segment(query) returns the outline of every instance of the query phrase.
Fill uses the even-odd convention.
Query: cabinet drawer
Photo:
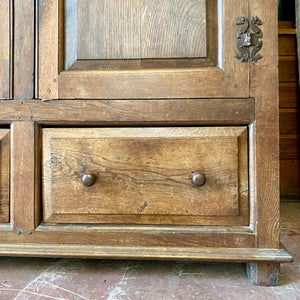
[[[7,129],[0,129],[0,223],[5,223],[9,222],[9,162],[10,154],[9,156],[10,148],[10,141],[9,130]]]
[[[190,127],[188,128],[129,128],[43,129],[43,210],[44,222],[61,223],[111,223],[144,224],[203,224],[206,216],[215,219],[221,216],[239,216],[241,200],[248,201],[247,138],[247,127],[224,127],[200,128]],[[82,182],[90,176],[91,182]]]

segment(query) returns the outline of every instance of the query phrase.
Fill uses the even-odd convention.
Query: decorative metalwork
[[[236,36],[237,39],[236,46],[239,52],[236,56],[241,62],[247,62],[250,57],[250,60],[255,62],[263,57],[259,54],[257,54],[260,50],[262,48],[263,42],[258,39],[263,37],[262,30],[258,27],[263,24],[261,20],[257,17],[252,17],[251,20],[243,17],[235,24],[243,26],[237,31]]]

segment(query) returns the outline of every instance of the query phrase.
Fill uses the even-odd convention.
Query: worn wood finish
[[[36,148],[38,147],[38,142],[36,129],[36,125],[32,122],[13,122],[11,129],[12,140],[11,157],[11,194],[12,216],[12,220],[11,220],[15,230],[33,230],[40,221],[40,212],[38,184],[39,169],[38,165],[39,161],[37,158]]]
[[[175,229],[164,230],[165,226],[159,225],[155,227],[145,228],[136,227],[130,228],[121,224],[113,228],[102,226],[94,226],[91,224],[83,226],[78,226],[74,224],[70,226],[47,226],[40,226],[35,230],[22,230],[18,229],[5,231],[0,231],[0,238],[2,243],[30,243],[55,244],[60,243],[66,245],[90,245],[125,246],[149,247],[154,245],[164,247],[217,247],[240,248],[241,242],[245,248],[253,248],[255,245],[255,236],[246,228],[237,232],[230,230],[225,231],[211,230],[204,231],[207,227],[202,228],[196,227],[194,230],[186,229],[186,226],[179,226]]]
[[[34,5],[32,0],[14,0],[14,83],[13,87],[15,99],[30,99],[34,98],[34,74],[35,70],[34,53],[34,40],[35,36],[34,32],[35,10]]]
[[[248,263],[247,266],[247,272],[248,278],[250,281],[256,285],[271,286],[277,286],[279,281],[280,265],[279,263],[269,262],[268,263],[264,262],[259,262],[261,263]]]
[[[222,6],[217,5],[216,1],[206,2],[209,7],[208,11],[213,12],[211,5],[215,6],[214,14],[220,18],[208,18],[207,21],[218,20],[220,26],[224,23],[224,31],[221,31],[219,44],[225,47],[219,49],[218,67],[200,67],[196,69],[184,68],[180,70],[176,68],[153,70],[152,68],[133,71],[126,70],[112,71],[95,71],[91,70],[79,71],[64,71],[58,74],[58,50],[63,38],[59,32],[59,14],[64,13],[60,9],[57,1],[39,1],[39,18],[40,22],[39,31],[39,99],[68,99],[72,98],[95,99],[121,99],[156,98],[186,98],[230,96],[239,97],[248,97],[249,91],[245,86],[249,86],[248,64],[241,64],[231,53],[232,47],[235,43],[235,35],[237,28],[235,24],[236,20],[229,18],[233,5],[238,15],[248,15],[248,4],[246,0],[238,2],[230,0],[225,3],[224,11]],[[212,35],[207,37],[208,49],[216,55],[217,44],[214,48],[208,40],[212,39],[216,44],[216,32],[207,31]],[[224,44],[220,42],[223,35]],[[208,57],[214,56],[208,53]]]
[[[67,246],[59,244],[52,245],[42,244],[37,246],[36,244],[0,244],[0,255],[7,255],[12,253],[17,256],[35,256],[58,257],[74,257],[97,258],[101,257],[105,258],[134,259],[138,257],[141,259],[160,259],[210,261],[246,262],[253,261],[257,262],[264,261],[288,262],[292,260],[291,256],[283,249],[255,249],[239,248],[235,249],[221,248],[213,249],[215,248],[171,247],[129,247],[93,246],[87,246],[71,245]]]
[[[137,128],[43,129],[43,193],[44,221],[54,223],[143,223],[152,222],[156,224],[206,224],[202,219],[197,220],[196,216],[239,216],[239,202],[244,201],[248,202],[247,141],[247,127],[216,127],[214,128]],[[192,183],[193,173],[203,173],[206,177],[206,184],[199,188]],[[83,174],[93,174],[97,180],[93,186],[87,187],[81,182]],[[66,190],[65,185],[72,187]]]
[[[10,41],[11,28],[10,17],[10,0],[1,0],[0,5],[1,28],[0,33],[0,42],[1,40],[0,47],[0,99],[9,99],[11,95],[10,91],[11,77],[11,67],[10,63],[11,59],[10,50],[11,52]]]
[[[278,75],[277,64],[278,52],[277,45],[278,35],[277,30],[278,26],[277,21],[277,0],[265,1],[263,6],[261,0],[250,0],[250,14],[253,16],[258,16],[263,20],[264,44],[269,46],[262,48],[261,54],[264,58],[254,64],[251,64],[251,96],[255,97],[256,101],[255,142],[255,171],[250,174],[250,181],[254,181],[255,194],[256,198],[256,223],[254,224],[257,234],[257,247],[262,248],[279,248],[279,134],[278,99]],[[263,273],[259,269],[257,273]]]
[[[10,101],[0,102],[0,122],[8,122],[16,120],[20,120],[24,121],[31,120],[46,125],[76,124],[85,125],[97,124],[100,125],[130,125],[141,124],[145,125],[150,124],[173,125],[247,125],[254,121],[254,98],[247,99],[182,99],[160,100],[113,100],[109,101],[91,100],[70,100],[48,101]]]
[[[77,3],[77,21],[72,19],[72,24],[77,24],[77,59],[119,59],[177,57],[206,57],[206,23],[205,0],[198,1],[196,0],[188,1],[172,1],[168,0],[163,2],[157,0],[119,1],[114,0],[98,1],[83,0]]]
[[[7,129],[0,129],[0,223],[5,223],[9,222],[9,207],[10,209],[9,203],[10,205],[9,196],[9,168],[10,146],[10,137],[9,130]]]

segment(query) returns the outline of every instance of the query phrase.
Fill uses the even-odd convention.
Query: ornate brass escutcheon
[[[259,54],[257,54],[260,50],[262,48],[263,42],[258,39],[263,37],[262,30],[258,27],[263,24],[261,20],[257,17],[252,17],[250,20],[244,17],[243,17],[235,24],[243,26],[237,31],[236,36],[237,39],[236,46],[239,52],[236,56],[241,62],[247,62],[250,57],[250,60],[255,62],[263,57]]]

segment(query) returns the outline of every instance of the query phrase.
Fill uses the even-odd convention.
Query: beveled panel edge
[[[216,248],[206,247],[202,248],[198,247],[141,247],[129,246],[125,247],[115,246],[77,245],[47,244],[33,244],[29,243],[23,244],[16,244],[0,243],[0,255],[27,256],[56,257],[100,258],[127,259],[131,259],[186,260],[209,261],[245,262],[291,262],[294,258],[282,247],[278,249],[260,248]]]
[[[231,98],[227,99],[219,98],[211,99],[160,99],[116,100],[48,100],[44,101],[34,100],[6,100],[0,101],[0,124],[6,124],[15,121],[27,121],[36,122],[42,125],[83,125],[87,126],[94,125],[139,125],[143,124],[184,125],[249,125],[255,120],[255,102],[254,98]]]

